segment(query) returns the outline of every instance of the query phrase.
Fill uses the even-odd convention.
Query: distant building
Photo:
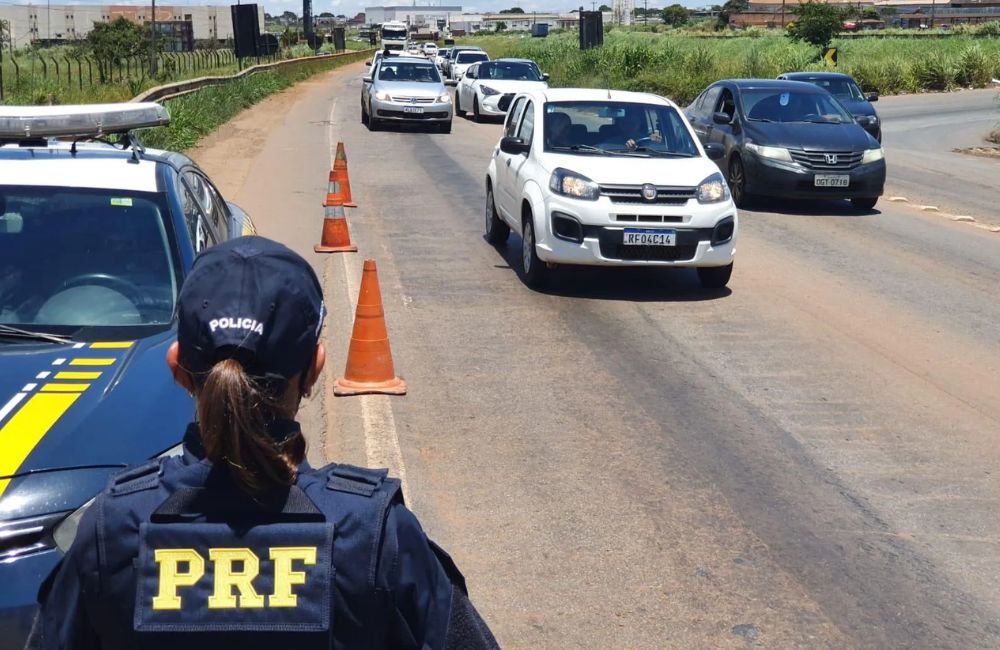
[[[458,5],[400,5],[398,6],[386,6],[366,7],[364,14],[365,22],[372,25],[381,24],[386,22],[397,21],[407,24],[412,30],[443,29],[450,23],[454,16],[462,14],[462,7]]]
[[[121,16],[137,24],[146,24],[152,20],[151,6],[145,5],[54,5],[38,4],[12,5],[0,4],[0,20],[9,21],[12,46],[18,48],[34,44],[57,44],[86,38],[95,23],[110,22]],[[231,11],[229,5],[213,6],[160,6],[156,6],[156,20],[159,25],[156,33],[172,42],[174,38],[186,49],[195,41],[226,41],[233,38]],[[264,23],[263,4],[258,4],[259,24],[263,29]]]
[[[961,24],[976,24],[1000,19],[1000,0],[927,0],[922,2],[918,0],[824,0],[829,3],[845,7],[852,7],[862,11],[867,8],[873,8],[879,12],[881,20],[869,19],[852,22],[852,28],[875,29],[886,27],[921,28],[951,26]],[[775,0],[750,0],[747,11],[730,16],[730,24],[736,27],[757,26],[773,28],[782,27],[795,20],[793,9],[798,5],[799,1],[787,0],[784,4]]]
[[[450,25],[453,33],[459,28],[464,33],[493,32],[501,22],[507,31],[531,31],[535,24],[547,24],[550,29],[577,29],[579,25],[579,16],[576,12],[565,14],[534,12],[519,14],[463,14],[452,17]],[[613,12],[603,12],[603,20],[606,25],[611,24],[615,17]]]

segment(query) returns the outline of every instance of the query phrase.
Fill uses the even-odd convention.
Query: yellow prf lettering
[[[157,610],[179,610],[182,606],[182,600],[177,594],[178,587],[192,587],[204,575],[205,565],[203,558],[195,549],[156,549],[154,555],[154,560],[159,566],[159,591],[152,601],[152,609]],[[179,571],[179,565],[183,562],[188,562],[188,570],[183,572]]]
[[[268,607],[297,607],[297,596],[291,592],[293,585],[301,585],[306,583],[306,572],[293,570],[293,561],[297,560],[306,565],[316,565],[317,551],[316,547],[272,547],[270,551],[270,558],[274,564],[274,593],[268,597]]]
[[[208,599],[208,608],[213,609],[236,608],[264,608],[264,598],[255,591],[252,582],[259,573],[259,558],[248,548],[209,548],[209,556],[214,564],[214,592]],[[243,561],[243,570],[234,571],[233,564],[238,561]],[[239,602],[233,592],[233,587],[240,593]]]

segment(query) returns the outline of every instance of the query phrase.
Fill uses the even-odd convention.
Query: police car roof
[[[131,150],[123,151],[101,143],[79,143],[76,147],[76,154],[71,153],[71,142],[49,141],[48,145],[26,147],[15,144],[0,145],[0,185],[70,187],[148,192],[157,192],[156,170],[158,164],[169,163],[173,155],[157,150],[147,150],[135,161]]]

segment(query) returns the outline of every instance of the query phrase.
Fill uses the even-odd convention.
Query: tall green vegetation
[[[553,86],[611,87],[619,89],[654,92],[686,105],[709,84],[719,79],[739,77],[773,78],[784,72],[803,70],[829,70],[813,44],[803,41],[791,41],[778,31],[757,30],[748,36],[702,37],[683,30],[669,30],[659,34],[613,30],[605,34],[604,47],[580,51],[576,33],[557,33],[546,39],[491,37],[476,40],[494,57],[510,56],[534,59],[550,75]],[[982,86],[990,78],[1000,78],[1000,39],[955,36],[944,39],[876,38],[835,39],[831,42],[840,50],[837,70],[854,76],[865,90],[886,94],[944,89],[959,86]]]
[[[86,38],[87,47],[96,59],[101,83],[107,83],[114,65],[119,66],[125,58],[138,56],[148,51],[150,43],[150,29],[119,16],[114,21],[95,23],[93,29]]]

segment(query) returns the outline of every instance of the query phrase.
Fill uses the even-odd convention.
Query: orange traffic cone
[[[324,207],[328,207],[333,206],[335,202],[344,207],[349,207],[343,189],[343,185],[338,178],[339,174],[332,170],[329,172],[328,185],[328,190],[324,204]]]
[[[314,252],[319,253],[346,252],[357,252],[357,247],[351,243],[348,227],[341,198],[334,197],[325,208],[325,213],[323,225],[321,244],[314,246]]]
[[[337,379],[334,386],[334,395],[339,396],[370,394],[403,395],[407,390],[405,382],[395,374],[387,333],[375,261],[365,260],[355,319],[344,376]]]
[[[341,185],[344,196],[344,206],[354,208],[358,206],[353,201],[350,185],[347,161],[343,142],[338,142],[333,168],[331,172],[331,178],[337,178]]]

